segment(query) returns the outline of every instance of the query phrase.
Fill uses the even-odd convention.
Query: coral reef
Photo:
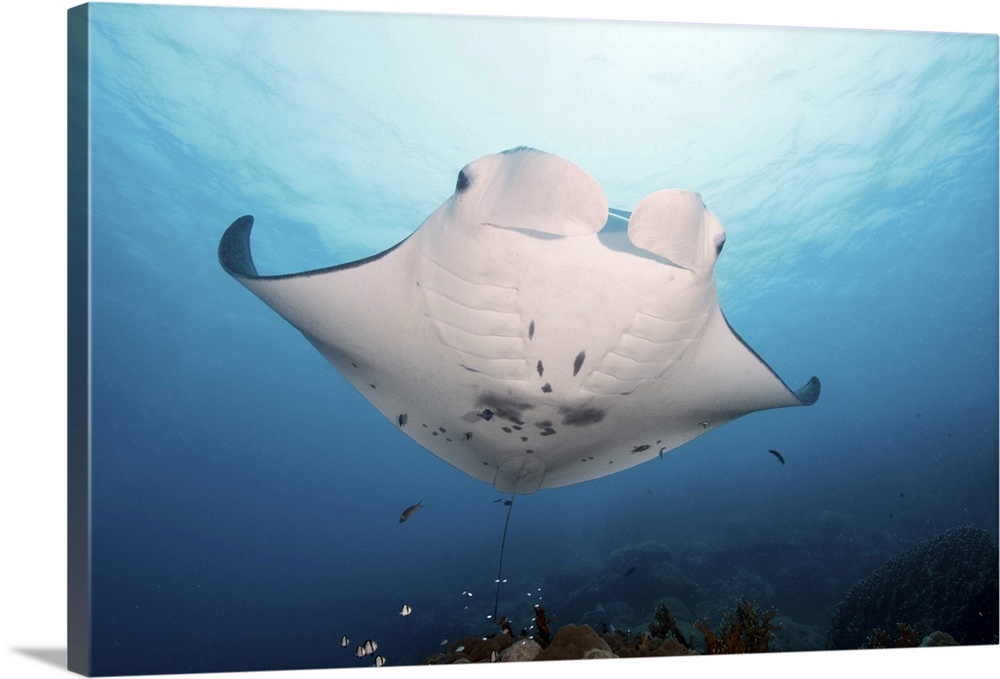
[[[697,653],[672,637],[658,638],[644,632],[640,636],[631,635],[621,632],[600,635],[608,644],[613,654],[617,657],[652,657],[686,655],[696,655]]]
[[[784,614],[780,614],[774,618],[775,622],[780,624],[780,630],[776,627],[774,640],[769,646],[770,651],[790,652],[824,650],[826,646],[826,628],[809,624],[803,624]]]
[[[727,577],[717,581],[707,588],[706,596],[698,602],[698,607],[702,617],[706,617],[714,619],[722,616],[730,609],[732,602],[741,599],[746,599],[762,601],[769,601],[774,599],[776,592],[772,584],[759,575],[748,571],[740,566]]]
[[[478,637],[474,636],[466,637],[451,644],[446,652],[437,654],[426,659],[424,664],[445,664],[491,662],[499,658],[500,654],[513,644],[515,640],[508,634],[503,633],[485,637]]]
[[[542,650],[542,646],[532,639],[526,637],[517,640],[504,650],[500,655],[499,660],[502,662],[513,662],[534,660]]]
[[[637,544],[627,545],[610,553],[605,564],[601,565],[592,560],[578,561],[559,570],[561,613],[597,628],[603,621],[616,628],[625,628],[639,623],[644,616],[640,613],[651,599],[666,592],[686,602],[695,602],[701,593],[698,585],[681,572],[669,547],[654,541],[646,541]],[[606,612],[598,611],[593,602],[601,602]]]
[[[776,608],[758,612],[754,603],[744,599],[740,599],[735,610],[724,615],[720,628],[717,632],[712,630],[705,620],[696,622],[695,626],[704,636],[706,654],[767,652],[769,643],[774,637],[774,631],[780,629],[780,625],[771,621],[777,614]]]
[[[918,636],[945,629],[959,644],[982,644],[997,643],[998,619],[998,552],[987,531],[972,527],[962,527],[948,531],[913,547],[885,563],[869,576],[855,584],[834,614],[826,645],[832,649],[862,648],[876,629],[895,629],[898,622],[912,626]]]
[[[951,635],[940,631],[936,631],[924,637],[919,646],[924,647],[949,646],[955,646],[959,645]]]
[[[579,624],[588,624],[596,630],[602,632],[613,631],[617,629],[628,629],[637,623],[641,618],[631,606],[621,600],[614,600],[603,603],[599,603],[592,609],[584,612],[576,617]]]
[[[610,553],[608,557],[608,567],[616,573],[623,575],[630,568],[649,568],[660,563],[672,561],[672,553],[667,546],[659,542],[650,540],[639,543],[627,545]]]
[[[545,611],[540,605],[536,604],[534,605],[535,619],[535,626],[538,631],[539,638],[543,646],[550,644],[550,632],[546,616]]]
[[[894,640],[886,631],[881,628],[875,628],[872,633],[866,639],[863,648],[905,648],[918,646],[920,639],[915,629],[904,623],[897,623],[897,635]]]
[[[671,614],[665,602],[660,602],[654,612],[654,620],[649,625],[649,634],[654,637],[664,638],[662,639],[672,638],[688,649],[693,648],[693,644],[689,641],[680,630],[675,620]]]
[[[549,641],[541,642],[524,634],[516,638],[505,632],[485,637],[467,637],[452,643],[446,651],[427,658],[424,664],[443,664],[510,661],[672,656],[697,654],[692,642],[685,638],[665,603],[661,602],[656,609],[648,631],[637,635],[621,630],[599,633],[587,624],[566,624],[559,627]],[[719,632],[711,630],[704,621],[695,624],[705,637],[706,653],[735,653],[767,651],[775,630],[782,628],[771,620],[776,614],[774,608],[760,613],[750,601],[740,600],[735,611],[727,612]],[[535,605],[536,619],[545,622],[545,611]]]
[[[612,652],[607,642],[603,639],[588,625],[577,625],[570,623],[559,628],[548,645],[536,656],[534,660],[554,660],[616,657]]]

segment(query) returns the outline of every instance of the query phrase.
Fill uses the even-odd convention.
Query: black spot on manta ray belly
[[[534,404],[529,403],[517,400],[507,395],[495,393],[484,393],[476,400],[475,407],[484,409],[484,413],[488,411],[491,413],[491,417],[495,415],[511,421],[520,421],[525,411],[535,408]]]
[[[636,445],[638,446],[634,446],[631,452],[634,454],[635,453],[643,452],[643,451],[647,450],[652,446],[648,445]]]
[[[585,406],[576,408],[568,407],[561,407],[559,412],[563,415],[562,424],[573,426],[587,426],[601,421],[605,415],[605,411],[595,407],[589,407]]]
[[[531,320],[529,324],[528,331],[528,337],[529,341],[532,340],[535,329],[535,325],[534,320]]]
[[[552,388],[551,386],[548,382],[543,385],[541,389],[543,393],[552,393]]]
[[[543,364],[541,360],[538,360],[536,368],[539,376],[541,377],[543,375],[544,369]]]
[[[574,359],[573,370],[573,376],[576,376],[579,372],[582,366],[585,359],[585,351],[581,351]]]
[[[397,419],[399,428],[404,428],[407,423],[408,419],[408,415],[405,413],[399,415]]]
[[[537,427],[543,430],[540,433],[541,436],[547,436],[554,435],[557,431],[552,427],[553,423],[549,420],[543,420],[534,423],[536,427]]]

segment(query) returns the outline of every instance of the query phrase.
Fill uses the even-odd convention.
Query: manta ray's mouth
[[[596,233],[598,239],[607,249],[657,262],[675,268],[683,268],[668,259],[646,249],[636,246],[630,239],[628,235],[628,222],[632,212],[610,208],[607,221],[602,229]],[[500,224],[496,222],[481,222],[480,226],[500,229],[524,235],[539,240],[554,240],[562,238],[572,238],[595,234],[561,235],[521,226]]]
[[[599,235],[614,233],[626,234],[632,212],[615,208],[609,208],[607,219],[603,227],[598,231]],[[574,236],[558,235],[552,232],[559,230],[553,229],[542,231],[514,224],[504,224],[488,221],[479,223],[481,225],[513,231],[534,237],[547,239]]]
[[[490,222],[482,222],[481,225],[519,233],[534,238],[545,240],[555,240],[563,238],[571,238],[575,236],[569,236],[551,233],[525,227],[510,225],[506,225]]]

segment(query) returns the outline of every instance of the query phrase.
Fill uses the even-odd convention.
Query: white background
[[[73,3],[47,0],[8,2],[0,28],[3,97],[0,101],[3,224],[0,257],[3,321],[0,327],[0,435],[3,556],[0,598],[0,677],[24,678],[64,676],[66,640],[65,409],[65,283],[66,11]],[[867,0],[840,0],[818,4],[773,0],[702,0],[686,5],[638,0],[560,2],[556,0],[480,0],[473,9],[458,0],[421,0],[407,3],[396,0],[270,0],[181,2],[162,0],[156,4],[190,4],[308,9],[330,9],[683,21],[691,22],[998,33],[998,11],[989,0],[950,0],[932,3]],[[654,676],[668,671],[716,676],[739,671],[831,677],[854,671],[923,677],[969,674],[1000,665],[1000,650],[996,646],[970,649],[789,654],[743,657],[624,661],[620,664],[576,663],[564,669],[593,676],[610,671]],[[329,675],[329,669],[304,672],[228,673],[211,676],[284,678]],[[442,668],[385,668],[378,670],[411,677],[440,677]],[[523,665],[516,670],[540,677],[553,668]],[[509,672],[510,667],[476,667],[475,674]],[[340,678],[375,670],[335,670]]]

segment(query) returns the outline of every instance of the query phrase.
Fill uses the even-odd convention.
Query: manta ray
[[[726,239],[723,227],[696,192],[674,189],[657,191],[646,197],[630,212],[610,207],[597,181],[580,167],[560,157],[524,146],[474,160],[459,171],[453,194],[401,243],[370,257],[330,267],[285,275],[258,275],[251,252],[252,215],[239,218],[223,234],[217,253],[223,269],[289,322],[384,416],[424,448],[462,471],[506,493],[526,493],[588,481],[636,466],[734,419],[758,410],[814,404],[821,387],[816,376],[793,392],[729,325],[718,304],[714,266]]]

